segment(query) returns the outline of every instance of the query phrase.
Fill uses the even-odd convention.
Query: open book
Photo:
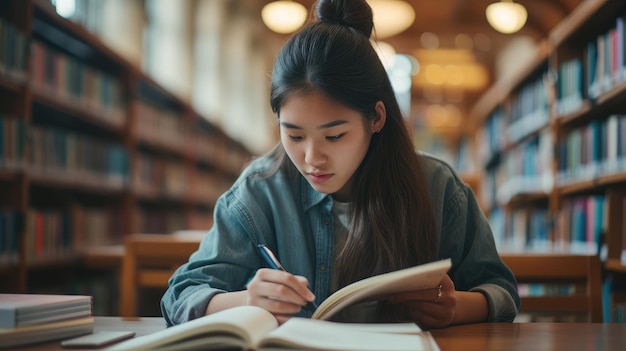
[[[361,301],[380,299],[395,293],[436,287],[451,266],[451,259],[439,261],[371,277],[353,283],[339,290],[327,298],[314,313],[311,319],[295,317],[280,326],[272,314],[261,308],[252,306],[240,306],[196,319],[167,329],[161,332],[125,341],[106,350],[112,351],[137,350],[209,350],[234,348],[259,350],[278,349],[322,350],[361,350],[374,351],[429,350],[438,349],[429,333],[422,332],[415,323],[374,324],[342,323],[326,321],[335,313],[348,306]]]
[[[438,349],[430,333],[421,331],[415,323],[375,324],[350,324],[295,317],[280,326],[270,312],[255,306],[239,306],[168,328],[162,331],[128,340],[106,349],[106,351],[139,351],[144,350],[167,351],[210,350],[240,349],[245,350],[342,350],[386,351],[413,351]]]
[[[361,301],[374,300],[396,293],[431,288],[435,288],[440,282],[451,266],[451,259],[442,260],[387,273],[370,277],[350,284],[340,289],[323,301],[310,318],[326,320],[330,318],[339,311],[348,306]]]

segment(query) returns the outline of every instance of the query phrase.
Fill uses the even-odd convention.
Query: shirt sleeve
[[[219,198],[214,209],[214,225],[202,240],[198,250],[191,255],[189,261],[178,268],[169,280],[169,286],[161,300],[161,310],[168,326],[182,323],[203,316],[210,300],[215,295],[222,292],[243,290],[251,277],[260,265],[254,242],[248,234],[241,208],[233,201],[229,200],[229,192]]]
[[[519,306],[519,297],[516,286],[516,282],[513,274],[500,258],[496,248],[491,227],[479,206],[471,189],[459,180],[451,170],[452,174],[445,189],[442,217],[442,232],[440,252],[442,258],[451,257],[453,261],[453,266],[450,275],[455,284],[455,288],[460,291],[475,291],[484,294],[488,303],[488,322],[510,322],[514,320]]]

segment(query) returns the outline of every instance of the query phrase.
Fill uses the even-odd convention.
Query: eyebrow
[[[336,126],[348,123],[348,121],[344,120],[337,120],[322,125],[317,128],[320,129],[327,129]],[[299,129],[299,130],[303,129],[302,127],[286,122],[285,122],[280,121],[280,125],[286,128],[293,129]]]

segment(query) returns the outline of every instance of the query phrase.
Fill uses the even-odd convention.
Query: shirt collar
[[[331,195],[321,193],[312,188],[311,186],[303,176],[298,175],[300,182],[300,188],[303,195],[303,209],[306,211],[312,207],[322,202],[322,201],[327,198]]]

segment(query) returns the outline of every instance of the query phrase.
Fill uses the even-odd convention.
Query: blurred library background
[[[278,140],[276,118],[269,105],[269,78],[275,55],[287,39],[307,22],[314,0],[275,1],[269,0],[6,0],[0,3],[0,292],[83,293],[93,295],[96,315],[158,315],[158,306],[125,306],[121,285],[128,284],[136,294],[143,279],[137,274],[124,278],[130,253],[132,236],[186,236],[182,242],[211,228],[214,201],[231,185],[247,162],[269,150]],[[626,106],[626,38],[624,30],[626,3],[621,0],[406,0],[371,0],[377,34],[371,40],[386,67],[416,147],[447,160],[477,195],[502,255],[575,255],[599,258],[603,322],[626,321]],[[578,294],[578,287],[567,284],[553,285],[525,285],[524,294]],[[156,302],[163,289],[163,277],[151,276],[144,285]]]

